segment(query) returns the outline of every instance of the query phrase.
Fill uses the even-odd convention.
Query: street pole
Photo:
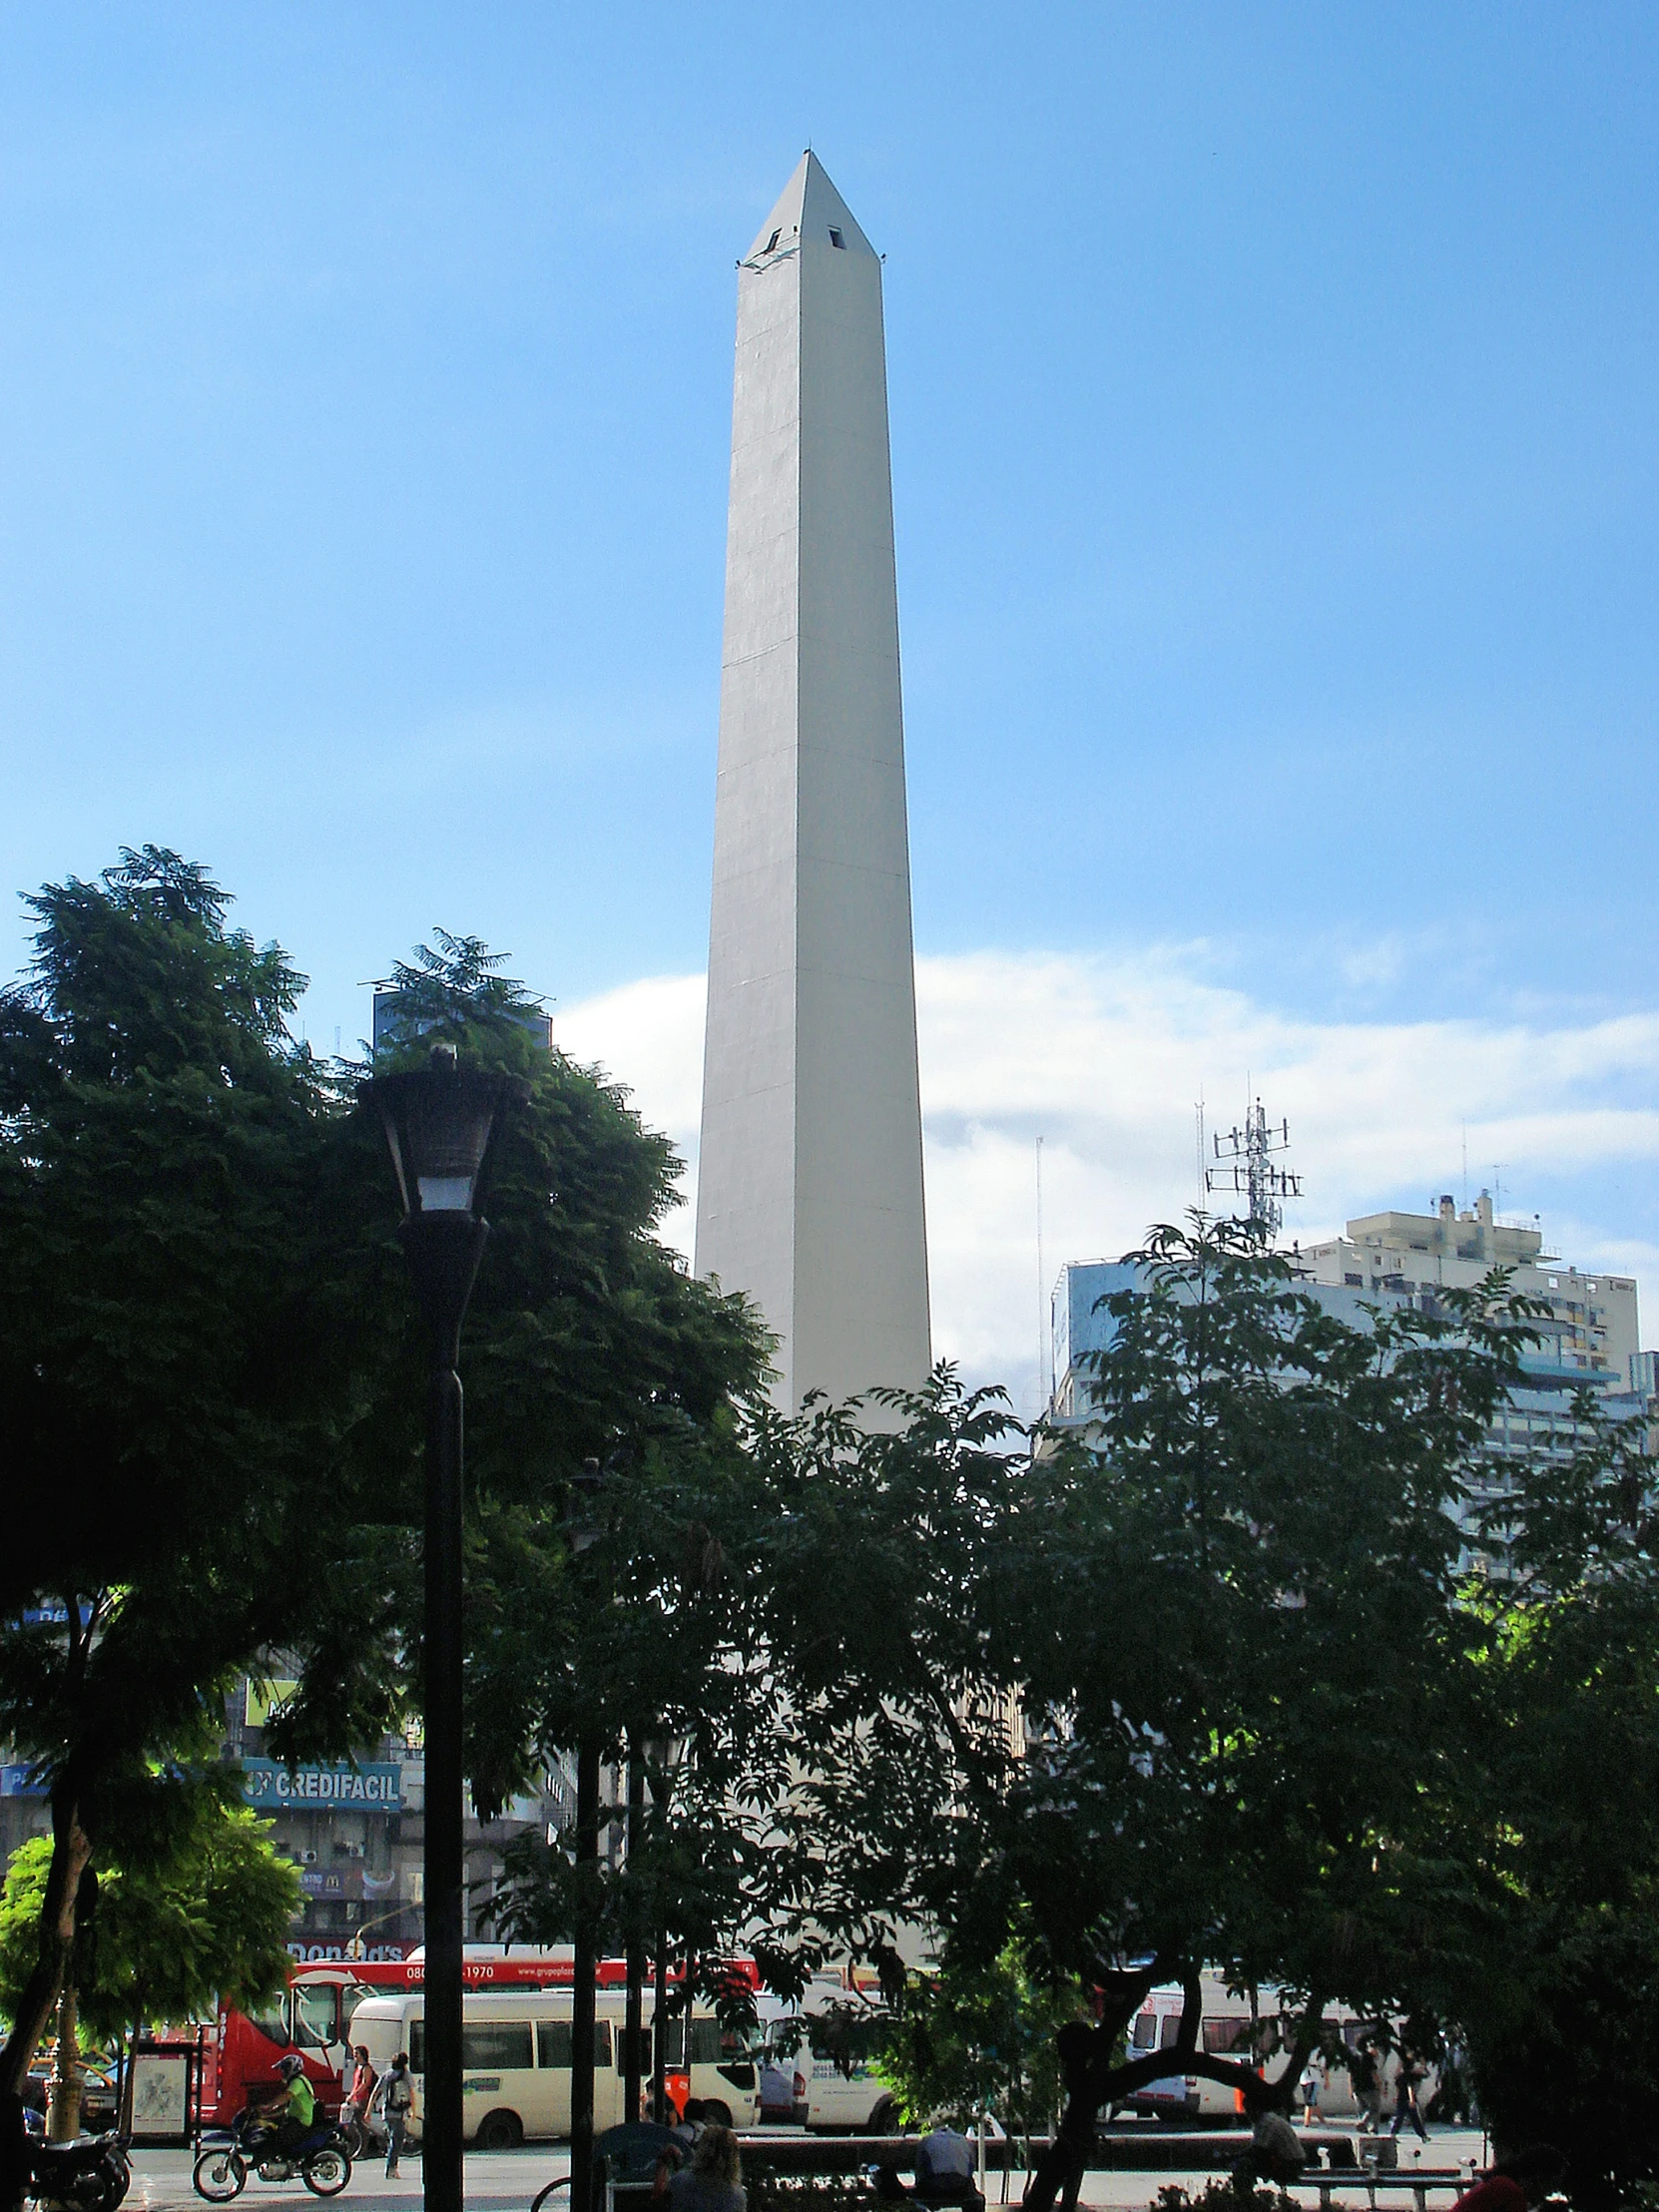
[[[383,1123],[404,1208],[400,1234],[428,1341],[424,1481],[424,1594],[423,1663],[425,1734],[424,1850],[425,1932],[423,2074],[420,2111],[425,2212],[463,2212],[462,2133],[463,1803],[462,1606],[463,1399],[458,1368],[460,1331],[489,1230],[479,1211],[492,1142],[504,1112],[529,1097],[524,1079],[460,1067],[453,1044],[433,1045],[426,1065],[372,1078],[358,1088],[359,1101]]]
[[[571,2134],[571,2212],[592,2212],[594,2185],[593,2147],[597,1945],[593,1907],[598,1855],[600,1754],[596,1738],[585,1734],[578,1744],[575,1866],[576,1882],[572,2013]]]
[[[425,2065],[421,2116],[425,2212],[462,2212],[462,2043],[464,1924],[462,1646],[462,1557],[463,1393],[456,1370],[460,1321],[483,1248],[485,1224],[433,1216],[413,1219],[405,1230],[406,1242],[426,1245],[427,1270],[417,1270],[417,1280],[438,1278],[448,1296],[423,1298],[431,1334],[432,1366],[428,1381],[425,1470],[425,1763],[424,1830],[425,1941],[424,1996]],[[430,1250],[437,1239],[449,1248],[439,1254]]]
[[[652,2118],[658,2125],[666,2125],[668,2104],[666,2084],[668,2023],[669,1931],[663,1926],[658,1933],[655,1972],[655,1989],[653,2025]]]
[[[646,1967],[646,1949],[641,1915],[643,1900],[631,1882],[630,1915],[626,1940],[625,2071],[625,2120],[631,2125],[639,2119],[642,2083],[643,1985]],[[639,1744],[629,1740],[627,1828],[628,1873],[637,1878],[645,1846],[645,1769]]]

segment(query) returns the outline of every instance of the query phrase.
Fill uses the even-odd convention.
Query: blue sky
[[[735,262],[810,138],[886,263],[886,294],[918,949],[926,959],[1144,968],[1314,1033],[1623,1035],[1630,1048],[1560,1061],[1561,1129],[1509,1170],[1589,1251],[1654,1256],[1652,834],[1659,793],[1655,366],[1659,16],[1639,6],[921,7],[173,6],[0,7],[9,64],[0,81],[0,884],[22,890],[153,838],[205,859],[315,980],[305,1014],[313,1042],[362,1034],[368,978],[437,922],[486,936],[563,1008],[701,969],[706,945]],[[1394,1162],[1334,1175],[1305,1227],[1416,1190]],[[1422,1197],[1476,1092],[1449,1042]],[[1234,1022],[1194,1043],[1192,1084],[1243,1095]],[[22,916],[0,905],[0,969],[22,957]],[[1618,1144],[1585,1138],[1582,1115],[1623,1117]],[[1130,1195],[1150,1213],[1186,1202],[1155,1183]]]

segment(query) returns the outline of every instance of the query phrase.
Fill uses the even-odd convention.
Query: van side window
[[[331,1983],[298,1987],[294,1994],[294,2042],[304,2048],[325,2048],[337,2039],[340,2032],[336,2023],[337,1990]]]
[[[542,2067],[570,2069],[574,2045],[572,2024],[569,2020],[537,2021],[535,2030],[537,2063]],[[611,2027],[609,2021],[596,2021],[595,2026],[594,2061],[596,2066],[608,2068],[612,2065]]]
[[[1225,2054],[1233,2051],[1243,2043],[1248,2047],[1250,2021],[1247,2016],[1227,2018],[1206,2018],[1202,2024],[1203,2048],[1211,2054]]]
[[[1180,2021],[1179,2015],[1171,2012],[1162,2016],[1159,2046],[1162,2050],[1175,2046],[1179,2035]]]
[[[1156,2029],[1156,2014],[1149,2010],[1139,2013],[1134,2022],[1132,2034],[1132,2047],[1139,2050],[1153,2048]]]
[[[532,2061],[532,2042],[531,2023],[526,2021],[489,2021],[462,2024],[462,2068],[501,2071],[530,2068]]]

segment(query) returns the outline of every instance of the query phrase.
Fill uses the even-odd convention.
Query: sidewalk
[[[569,2173],[568,2146],[548,2143],[509,2152],[467,2153],[462,2165],[467,2212],[527,2212],[533,2196],[549,2181]],[[1092,2212],[1141,2212],[1156,2205],[1159,2190],[1174,2184],[1196,2198],[1216,2175],[1213,2170],[1089,2171],[1078,2201]],[[141,2150],[134,2155],[134,2181],[123,2212],[206,2212],[190,2181],[194,2160],[189,2152]],[[419,2158],[405,2156],[398,2180],[388,2182],[378,2159],[357,2164],[340,2204],[371,2200],[377,2212],[420,2212],[423,2201]],[[1389,2178],[1408,2183],[1414,2168],[1442,2170],[1485,2155],[1479,2130],[1435,2130],[1427,2147],[1402,2137],[1397,2173]],[[1290,2192],[1311,2212],[1317,2212],[1322,2188],[1329,2190],[1333,2206],[1368,2207],[1369,2199],[1363,2175],[1336,2173],[1311,2178]],[[252,2175],[237,2207],[315,2206],[300,2181],[270,2186]],[[987,2212],[1019,2204],[1027,2176],[1017,2168],[1008,2175],[1008,2194],[1004,2200],[1001,2174],[993,2170],[986,2175]],[[1413,2212],[1409,2196],[1391,2191],[1379,2198],[1379,2212]],[[1454,2193],[1440,2185],[1431,2200],[1432,2212],[1446,2212]]]

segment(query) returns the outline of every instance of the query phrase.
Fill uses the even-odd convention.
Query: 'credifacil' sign
[[[331,1767],[302,1766],[292,1771],[280,1763],[251,1758],[243,1762],[244,1794],[250,1805],[263,1810],[314,1807],[354,1807],[399,1810],[401,1805],[401,1767],[395,1762]]]

